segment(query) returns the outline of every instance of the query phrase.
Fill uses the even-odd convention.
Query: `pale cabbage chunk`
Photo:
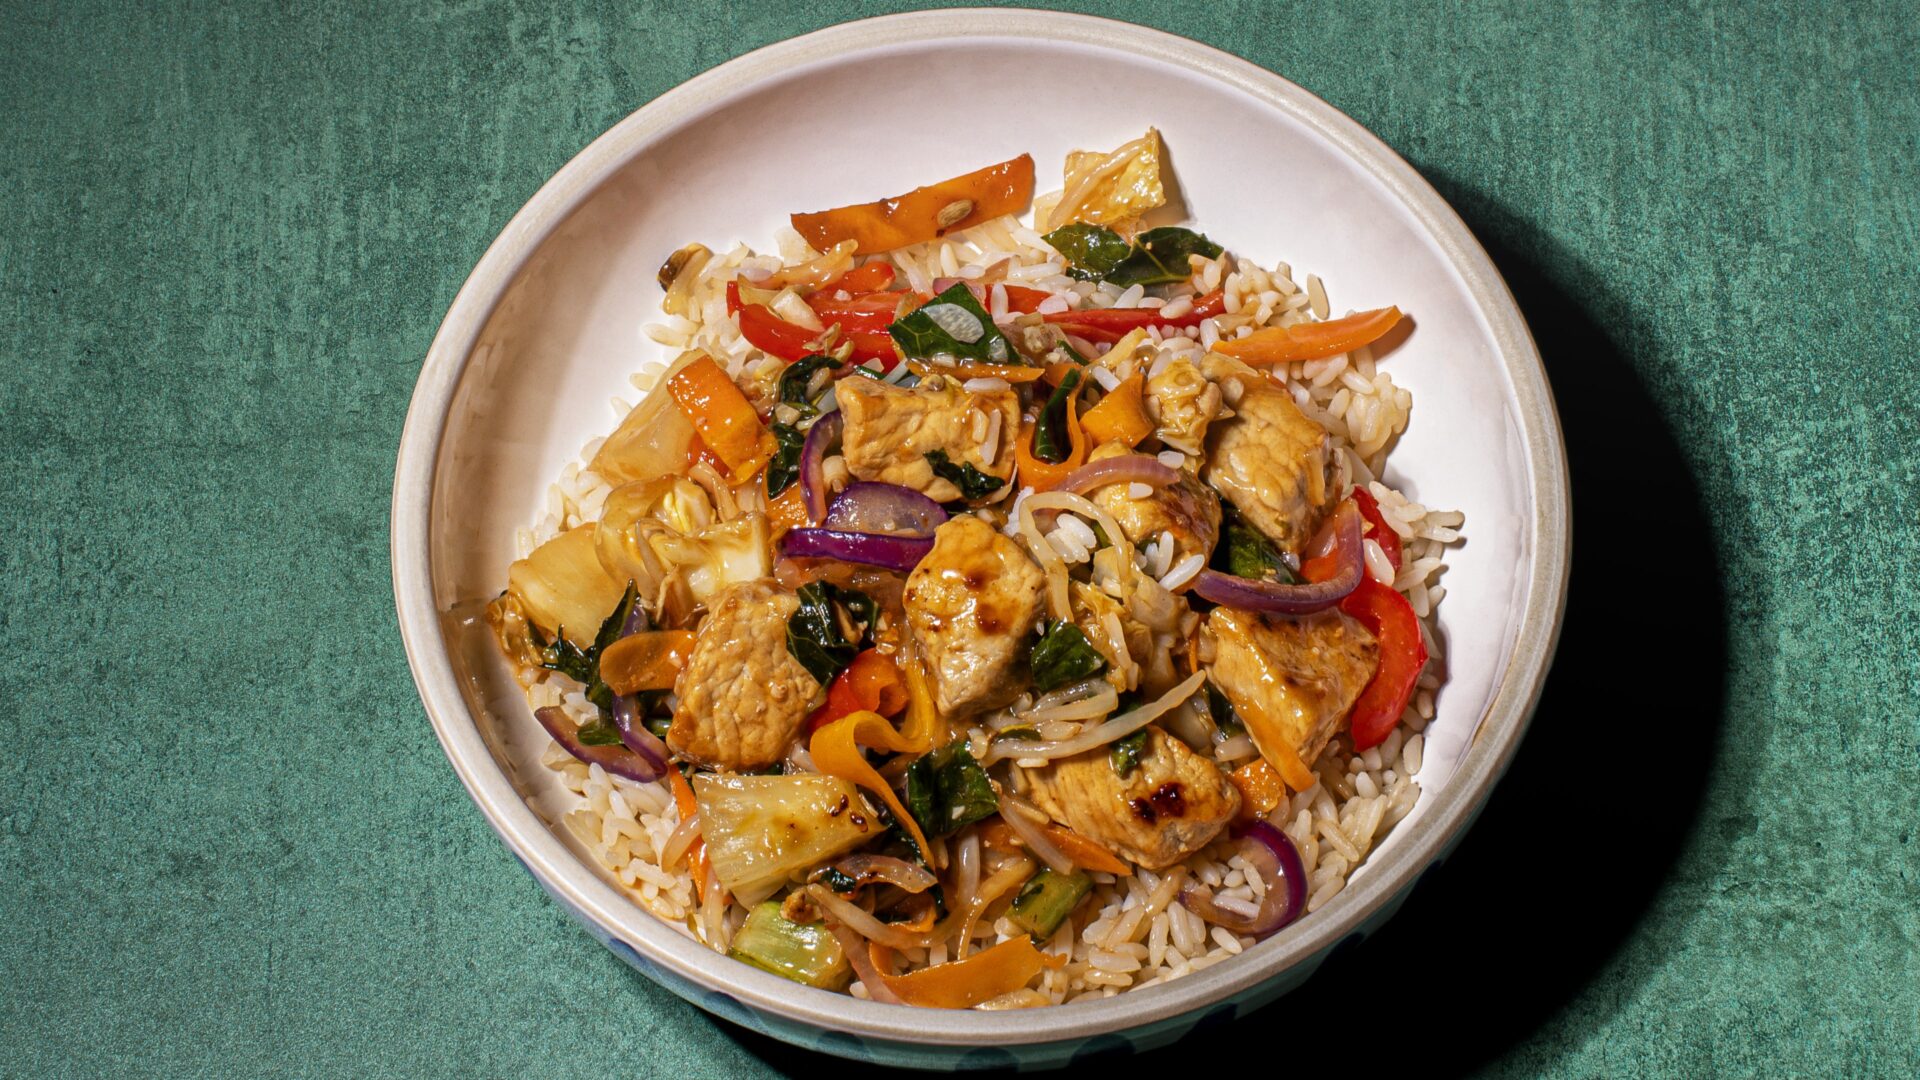
[[[1161,175],[1161,142],[1157,129],[1149,128],[1145,134],[1108,153],[1075,150],[1066,156],[1064,189],[1046,219],[1048,231],[1075,222],[1103,225],[1124,233],[1144,214],[1167,203]]]
[[[760,776],[700,773],[691,779],[701,817],[701,832],[716,878],[741,903],[749,906],[770,895],[795,872],[809,870],[878,837],[880,825],[852,782],[823,774]]]

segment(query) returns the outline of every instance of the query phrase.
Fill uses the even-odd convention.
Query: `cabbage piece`
[[[667,378],[705,354],[689,351],[678,358],[659,378],[654,387],[609,436],[589,463],[589,468],[612,486],[685,473],[688,462],[688,451],[695,433],[692,423],[666,388]]]
[[[617,487],[606,500],[595,536],[595,547],[606,572],[618,581],[634,580],[651,613],[676,626],[723,587],[770,576],[772,568],[771,530],[764,514],[751,511],[727,522],[716,522],[711,497],[697,482],[673,476]]]
[[[728,774],[696,774],[691,780],[700,810],[702,836],[717,879],[743,904],[751,905],[772,894],[791,875],[808,870],[879,837],[883,831],[853,782],[820,773],[785,776],[744,776]]]
[[[591,522],[561,534],[536,548],[527,558],[511,563],[508,572],[508,590],[518,597],[528,618],[549,638],[564,633],[568,640],[583,645],[590,642],[609,612],[621,602],[626,581],[616,581],[603,566],[595,548],[595,526]]]
[[[1109,225],[1122,232],[1144,214],[1167,203],[1160,168],[1161,146],[1157,129],[1149,128],[1144,135],[1108,153],[1074,151],[1066,157],[1064,191],[1048,217],[1047,231],[1075,221]]]

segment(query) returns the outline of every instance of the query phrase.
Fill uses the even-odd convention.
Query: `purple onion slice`
[[[899,536],[819,528],[790,529],[781,539],[781,553],[789,557],[828,558],[909,573],[931,550],[935,541],[930,537]]]
[[[849,532],[927,536],[948,520],[949,515],[938,503],[920,492],[895,484],[863,481],[851,483],[833,499],[821,523],[824,528]]]
[[[666,767],[664,760],[656,761],[625,745],[587,745],[580,741],[577,726],[560,706],[547,706],[536,710],[535,716],[555,741],[577,759],[588,764],[598,764],[608,772],[642,783],[654,782],[664,775]]]
[[[1337,556],[1338,571],[1327,581],[1302,585],[1292,585],[1241,578],[1211,570],[1202,570],[1194,579],[1193,592],[1212,603],[1238,609],[1293,615],[1313,613],[1332,607],[1344,599],[1358,587],[1365,572],[1361,534],[1362,518],[1351,499],[1341,503],[1328,526]]]
[[[1158,489],[1180,482],[1180,472],[1147,455],[1132,454],[1105,458],[1082,466],[1066,476],[1054,490],[1082,494],[1100,487],[1120,483],[1141,483]]]
[[[1244,934],[1263,939],[1291,923],[1304,911],[1307,897],[1307,877],[1302,859],[1290,838],[1265,820],[1256,820],[1240,832],[1240,855],[1249,866],[1260,874],[1265,884],[1263,899],[1258,911],[1250,916],[1224,910],[1215,901],[1211,890],[1204,886],[1190,885],[1183,889],[1179,897],[1180,902],[1204,920],[1236,934]]]
[[[833,445],[839,441],[844,430],[844,416],[838,409],[820,417],[809,430],[803,444],[799,465],[799,477],[803,501],[810,522],[821,522],[826,517],[828,490],[823,471],[823,464]]]

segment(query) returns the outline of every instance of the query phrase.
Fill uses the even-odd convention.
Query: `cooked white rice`
[[[1381,745],[1356,756],[1342,735],[1314,766],[1321,781],[1268,815],[1296,843],[1308,874],[1308,915],[1342,891],[1354,870],[1418,802],[1425,737],[1444,667],[1430,619],[1443,594],[1444,550],[1459,539],[1464,515],[1414,504],[1380,479],[1388,450],[1407,424],[1413,399],[1362,349],[1332,359],[1288,364],[1273,370],[1305,413],[1328,428],[1338,487],[1366,486],[1403,542],[1403,565],[1393,583],[1422,619],[1431,659],[1403,721]],[[1184,882],[1197,880],[1213,889],[1217,903],[1257,908],[1263,886],[1223,839],[1163,873],[1141,869],[1128,878],[1096,873],[1092,897],[1042,950],[1068,959],[1062,968],[1044,970],[1037,988],[1009,995],[981,1007],[1059,1004],[1162,982],[1217,963],[1254,943],[1205,922],[1174,900]],[[663,870],[659,854],[679,820],[665,783],[639,784],[586,765],[551,743],[542,759],[579,798],[560,823],[644,907],[691,937],[723,952],[746,913],[737,905],[699,903],[686,865]],[[977,278],[1005,259],[1007,280],[1100,307],[1158,303],[1133,291],[1071,279],[1057,254],[1017,220],[1004,218],[890,255],[900,277],[914,290],[927,291],[939,277]],[[1149,369],[1181,354],[1197,360],[1216,339],[1330,315],[1324,284],[1310,274],[1303,288],[1285,263],[1270,270],[1229,256],[1196,261],[1190,289],[1197,294],[1224,285],[1226,316],[1185,332],[1152,333],[1154,356],[1138,362]],[[756,356],[726,312],[725,285],[736,276],[769,273],[784,261],[738,245],[711,258],[693,289],[695,318],[674,317],[645,326],[645,334],[672,352],[703,349],[737,376]],[[585,467],[603,440],[595,438],[551,487],[535,522],[516,536],[519,557],[564,530],[595,520],[610,487]],[[578,723],[597,715],[571,679],[525,667],[518,673],[532,707],[561,704]],[[1085,560],[1087,546],[1070,525],[1048,537],[1064,558]],[[976,929],[976,942],[986,946],[1024,932],[1003,918]],[[651,390],[667,364],[646,361],[630,380],[642,395]],[[806,257],[803,241],[786,229],[779,244],[787,262]],[[1200,568],[1181,564],[1157,568],[1175,588]],[[904,951],[910,966],[949,959],[938,949]],[[1251,744],[1220,747],[1223,762],[1252,756]],[[613,398],[616,422],[631,405]],[[1192,304],[1184,295],[1167,305]],[[856,980],[851,993],[867,996]]]

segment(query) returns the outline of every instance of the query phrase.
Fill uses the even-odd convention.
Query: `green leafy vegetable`
[[[935,750],[915,761],[906,771],[907,791],[905,806],[928,836],[946,835],[998,812],[998,800],[985,771],[968,750],[965,738],[957,741]]]
[[[1103,226],[1084,223],[1072,223],[1046,234],[1043,239],[1069,261],[1069,274],[1081,280],[1101,280],[1132,253],[1132,246],[1114,231]]]
[[[808,877],[810,882],[822,884],[831,891],[841,896],[851,896],[859,890],[860,884],[855,878],[831,866],[827,866],[816,871]]]
[[[1148,730],[1144,728],[1113,742],[1109,754],[1109,760],[1115,772],[1122,778],[1129,776],[1138,766],[1147,752]]]
[[[1081,374],[1078,370],[1067,372],[1042,409],[1035,423],[1032,448],[1035,458],[1050,464],[1060,464],[1071,454],[1070,436],[1067,427],[1067,406],[1081,380]]]
[[[788,620],[787,645],[790,653],[823,687],[848,666],[869,638],[876,611],[875,602],[864,593],[849,589],[842,589],[824,581],[816,581],[798,590],[799,608]]]
[[[1024,362],[963,282],[952,286],[921,307],[897,320],[889,326],[889,333],[908,358],[922,359],[943,356],[1001,364],[1019,364]]]
[[[591,746],[612,745],[620,744],[622,740],[618,728],[607,717],[601,717],[580,726],[578,730],[578,737],[581,743]]]
[[[613,695],[611,690],[600,678],[598,661],[603,650],[616,641],[637,600],[637,587],[630,580],[621,600],[602,623],[591,646],[583,650],[565,636],[565,628],[558,628],[555,642],[547,643],[529,623],[530,638],[540,657],[540,666],[560,673],[584,685],[586,698],[597,706],[603,718],[610,713]],[[612,741],[619,742],[617,731]]]
[[[1043,693],[1089,677],[1104,669],[1106,661],[1078,626],[1066,619],[1043,624],[1043,631],[1031,654],[1031,666],[1035,689]]]
[[[1000,488],[1006,480],[983,473],[970,463],[953,463],[945,451],[935,449],[927,452],[925,456],[935,475],[949,481],[959,488],[964,498],[970,500],[982,498]]]
[[[840,362],[828,355],[810,354],[792,362],[782,373],[777,385],[779,401],[798,410],[802,419],[817,415],[818,410],[811,402],[808,396],[808,389],[815,373],[821,370],[838,367]]]
[[[1275,581],[1285,584],[1298,584],[1298,579],[1283,557],[1280,551],[1264,534],[1247,522],[1223,499],[1221,534],[1213,559],[1214,569],[1240,578]]]
[[[1223,249],[1201,234],[1180,227],[1163,227],[1146,231],[1135,238],[1132,252],[1104,277],[1107,282],[1118,286],[1168,284],[1185,280],[1191,274],[1190,255],[1200,255],[1207,258],[1218,258]]]
[[[1069,260],[1071,275],[1084,280],[1102,280],[1118,286],[1170,284],[1189,277],[1191,254],[1217,259],[1223,249],[1199,233],[1179,227],[1161,227],[1141,233],[1131,245],[1113,231],[1101,226],[1076,223],[1047,234],[1043,239]]]
[[[1004,740],[1009,741],[1041,741],[1037,728],[1031,725],[1016,725],[1001,730],[992,736],[989,743],[997,743]]]
[[[1229,700],[1210,680],[1206,685],[1209,715],[1216,726],[1230,737],[1244,732],[1244,726],[1239,720]]]
[[[766,484],[767,494],[770,499],[780,495],[798,479],[799,463],[806,438],[805,434],[793,425],[775,422],[770,429],[776,440],[778,449],[766,468]]]

